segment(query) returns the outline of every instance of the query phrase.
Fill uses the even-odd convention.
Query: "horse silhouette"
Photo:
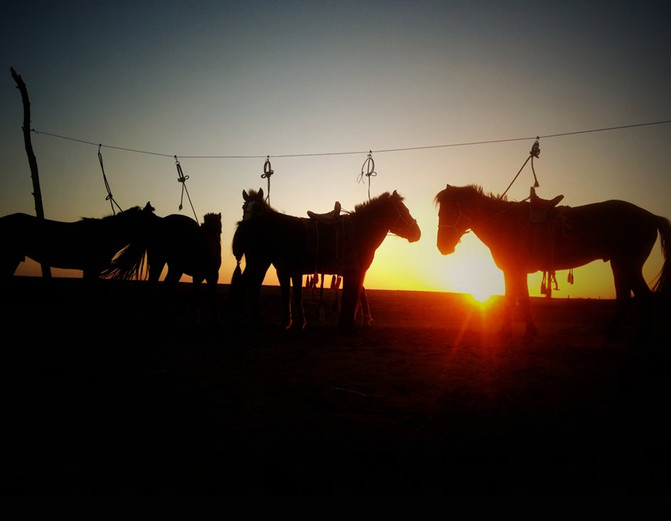
[[[251,294],[252,321],[260,323],[259,291],[266,273],[271,264],[276,268],[282,296],[282,325],[288,329],[294,322],[303,327],[305,319],[302,303],[302,274],[326,273],[343,275],[343,289],[339,325],[344,329],[353,329],[356,308],[359,301],[365,274],[373,260],[375,252],[390,231],[412,242],[419,240],[421,231],[405,205],[401,196],[395,190],[393,194],[387,193],[357,206],[351,214],[341,215],[328,222],[314,219],[286,215],[269,208],[253,218],[239,222],[233,238],[233,253],[239,264],[244,254],[245,260],[244,273],[237,268],[232,281],[233,288],[242,288]],[[293,300],[296,316],[292,312],[290,287],[293,280]]]
[[[144,208],[134,207],[119,213],[101,218],[84,218],[75,222],[65,222],[43,219],[22,213],[11,214],[0,218],[0,239],[3,245],[0,257],[0,275],[4,279],[12,276],[21,262],[27,257],[37,262],[57,268],[82,270],[84,279],[95,279],[100,277],[103,271],[115,254],[137,237],[145,233],[154,216],[152,206],[148,203]]]
[[[243,190],[243,216],[242,220],[245,221],[263,214],[274,211],[264,196],[263,188],[257,190]],[[365,288],[362,286],[360,294],[360,299],[359,304],[356,309],[355,316],[360,317],[362,324],[367,326],[372,324],[373,320]],[[312,219],[319,219],[323,221],[332,221],[340,216],[341,208],[340,203],[336,202],[333,210],[325,214],[317,214],[311,211],[306,212]],[[320,290],[320,298],[321,298],[325,275],[327,274],[321,273],[322,288]],[[319,279],[319,274],[310,274],[315,276],[313,280]],[[336,301],[334,308],[338,308],[336,292]],[[294,280],[294,284],[300,284],[299,280]],[[320,312],[323,305],[320,301]],[[311,286],[315,290],[317,285]],[[306,327],[304,322],[301,327]]]
[[[615,315],[608,329],[609,336],[615,336],[633,294],[643,306],[642,334],[648,333],[652,291],[644,280],[642,268],[660,234],[664,263],[653,290],[667,296],[671,291],[671,260],[667,254],[671,238],[671,226],[668,219],[653,214],[628,202],[613,200],[574,207],[555,206],[559,198],[539,205],[526,202],[511,202],[484,193],[481,187],[473,185],[462,187],[448,186],[434,198],[439,206],[438,250],[445,255],[452,253],[463,234],[470,229],[489,247],[496,265],[504,272],[506,303],[501,332],[510,334],[514,306],[518,301],[525,318],[527,335],[536,335],[536,328],[531,314],[527,280],[527,274],[539,271],[550,272],[577,267],[599,259],[610,262],[614,278],[617,305]]]
[[[168,269],[163,283],[172,291],[184,273],[192,277],[196,300],[199,301],[200,286],[203,281],[207,282],[209,304],[214,307],[221,260],[221,213],[207,213],[200,225],[192,218],[178,214],[173,214],[163,217],[155,216],[144,234],[137,235],[109,264],[103,273],[106,277],[117,279],[147,278],[152,285],[156,285],[166,265]]]

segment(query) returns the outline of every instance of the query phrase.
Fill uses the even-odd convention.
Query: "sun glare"
[[[442,286],[448,291],[467,294],[471,296],[473,300],[483,304],[495,295],[504,295],[503,272],[496,267],[489,251],[485,246],[472,241],[463,240],[455,253],[442,258],[443,268]]]

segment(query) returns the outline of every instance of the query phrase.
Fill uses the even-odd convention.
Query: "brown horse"
[[[671,260],[667,254],[671,238],[671,226],[668,219],[657,216],[628,202],[613,200],[576,207],[555,207],[551,202],[538,210],[529,202],[511,202],[486,194],[477,186],[454,187],[448,186],[436,195],[436,202],[439,206],[439,224],[437,247],[443,255],[452,253],[463,234],[470,229],[490,248],[495,263],[504,273],[506,301],[502,332],[510,335],[513,307],[518,301],[525,317],[527,335],[536,335],[536,329],[531,315],[527,282],[527,274],[539,271],[549,272],[577,267],[599,259],[610,261],[616,289],[617,311],[609,329],[609,334],[614,335],[633,294],[644,305],[642,332],[647,332],[651,292],[642,275],[642,268],[659,235],[665,261],[654,289],[667,296],[671,291]]]
[[[120,213],[100,218],[86,218],[73,222],[64,222],[38,218],[31,215],[20,213],[8,215],[0,218],[0,240],[2,244],[0,259],[0,276],[3,280],[12,276],[19,264],[27,257],[55,268],[82,270],[84,279],[97,279],[115,254],[138,236],[144,234],[154,217],[152,206],[148,203],[144,208],[134,207]]]
[[[169,267],[163,282],[173,291],[182,275],[186,274],[192,277],[197,303],[199,299],[200,286],[203,281],[207,282],[208,300],[213,311],[221,261],[221,214],[208,213],[204,217],[204,221],[200,226],[195,220],[183,215],[174,214],[163,217],[155,216],[151,225],[144,234],[138,236],[122,251],[117,255],[105,270],[104,275],[111,278],[122,279],[143,278],[147,276],[150,283],[156,284],[165,266]]]
[[[351,214],[338,216],[329,222],[286,215],[271,209],[253,218],[239,222],[233,240],[233,252],[239,264],[244,254],[246,263],[244,272],[236,271],[231,285],[251,292],[251,305],[254,323],[260,321],[259,291],[267,270],[271,264],[275,266],[281,288],[283,311],[283,326],[289,328],[294,320],[292,316],[290,282],[293,282],[293,293],[297,324],[301,326],[305,323],[302,301],[302,275],[318,273],[339,274],[343,276],[343,291],[339,325],[345,329],[353,329],[356,306],[359,300],[364,277],[373,260],[375,252],[390,231],[412,242],[419,240],[421,232],[398,192],[384,194],[368,202],[358,205]]]
[[[263,189],[259,189],[258,191],[254,190],[243,190],[242,194],[244,203],[242,207],[243,211],[243,222],[257,216],[274,211],[267,201],[264,197]],[[372,325],[373,319],[367,297],[365,287],[362,286],[360,294],[360,301],[355,313],[356,317],[360,317],[363,325]],[[335,219],[340,216],[340,203],[336,202],[334,210],[325,214],[320,215],[310,211],[307,212],[310,217],[326,221]],[[323,285],[326,274],[321,274],[322,287],[320,293],[323,289]],[[300,284],[300,281],[294,279],[294,284]],[[236,273],[239,273],[239,267],[236,267]],[[317,275],[317,279],[319,274],[310,274]]]

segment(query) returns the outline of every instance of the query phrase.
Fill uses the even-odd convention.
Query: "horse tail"
[[[138,242],[131,242],[118,253],[104,269],[102,272],[103,277],[108,278],[126,280],[144,278],[146,272],[145,267],[146,247]]]
[[[654,291],[659,293],[666,297],[671,295],[671,223],[668,218],[658,217],[657,228],[659,233],[662,252],[664,259],[664,263],[653,287]]]
[[[232,240],[232,250],[237,262],[232,278],[231,285],[236,285],[240,283],[242,276],[240,265],[242,258],[245,252],[244,228],[240,225],[243,223],[239,223]]]

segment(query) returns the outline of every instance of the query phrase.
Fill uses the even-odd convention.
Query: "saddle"
[[[549,210],[557,206],[557,205],[564,197],[563,195],[559,195],[551,199],[543,199],[536,194],[534,187],[530,187],[530,221],[533,223],[546,222]]]
[[[341,204],[336,200],[334,207],[334,209],[328,212],[319,214],[308,210],[307,213],[310,218],[324,224],[332,224],[336,222],[340,215],[341,208]]]

